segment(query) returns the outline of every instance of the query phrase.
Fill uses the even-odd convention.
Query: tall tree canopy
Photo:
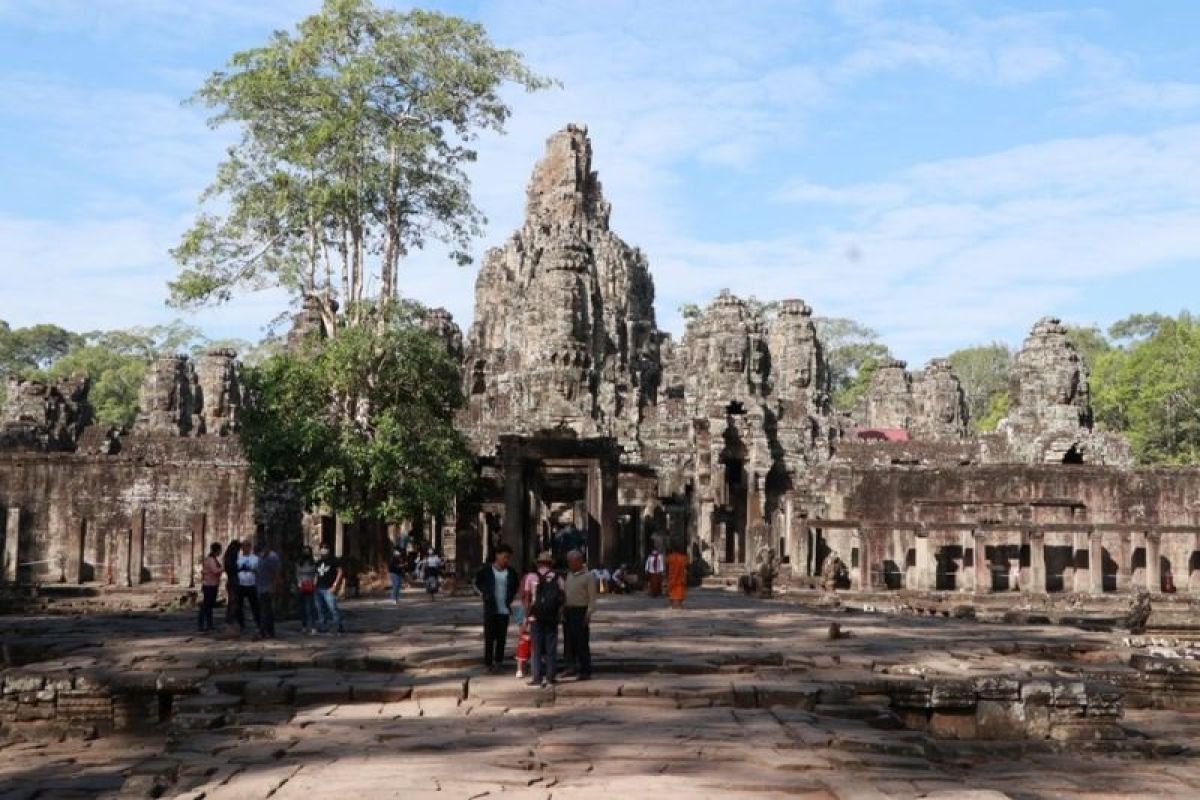
[[[375,8],[369,0],[326,0],[320,12],[301,21],[293,33],[277,31],[265,45],[235,54],[225,71],[215,72],[193,98],[213,111],[212,125],[235,125],[242,132],[202,199],[214,209],[202,213],[172,253],[182,269],[170,286],[172,303],[184,307],[224,301],[240,290],[277,286],[323,299],[326,328],[335,333],[338,323],[358,324],[398,296],[398,263],[432,239],[448,243],[454,260],[466,264],[470,240],[479,233],[483,217],[471,198],[464,166],[477,157],[470,144],[482,130],[502,131],[510,112],[499,91],[510,82],[534,91],[550,83],[528,69],[517,51],[495,47],[479,24],[419,9],[405,13]]]
[[[830,375],[832,404],[838,412],[851,412],[869,388],[873,374],[881,364],[893,357],[890,351],[880,340],[876,331],[851,319],[839,318],[815,317],[814,321],[818,336],[824,347]]]
[[[351,519],[366,515],[394,522],[428,512],[440,513],[448,509],[473,478],[473,460],[465,441],[453,424],[454,411],[463,404],[458,367],[440,339],[420,326],[421,311],[415,304],[401,303],[391,308],[387,325],[349,328],[336,338],[323,342],[313,339],[300,352],[281,352],[244,371],[243,378],[252,401],[242,413],[242,439],[257,479],[266,482],[286,482],[296,486],[311,504],[330,508]]]
[[[961,349],[947,357],[961,383],[967,403],[972,428],[978,432],[992,431],[1008,410],[1008,387],[1009,371],[1012,355],[1007,345],[999,342]]]
[[[1127,326],[1117,323],[1116,330],[1138,330],[1137,338],[1124,347],[1111,349],[1098,358],[1092,381],[1092,399],[1098,424],[1107,429],[1122,432],[1129,437],[1139,460],[1144,463],[1200,464],[1200,322],[1185,312],[1175,319],[1155,315],[1135,315]],[[1147,316],[1154,317],[1152,326],[1144,327],[1140,324]]]

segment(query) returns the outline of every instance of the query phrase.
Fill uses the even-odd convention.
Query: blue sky
[[[853,317],[877,329],[897,354],[915,364],[965,345],[997,339],[1017,344],[1040,315],[1105,324],[1136,311],[1178,312],[1200,294],[1200,43],[1200,4],[1188,0],[1096,3],[850,2],[508,1],[428,4],[483,22],[497,42],[523,51],[533,68],[562,80],[564,88],[534,95],[514,93],[508,136],[484,139],[474,174],[475,193],[490,222],[476,252],[501,243],[520,221],[525,182],[547,136],[567,122],[588,123],[616,231],[647,253],[657,286],[659,325],[679,332],[679,304],[708,301],[722,286],[764,298],[803,297],[821,314]],[[319,4],[305,0],[0,0],[0,317],[18,325],[49,320],[77,329],[149,324],[180,316],[162,302],[174,268],[167,253],[196,210],[195,202],[233,133],[207,129],[202,112],[179,103],[233,52],[262,42],[272,29],[289,27]],[[408,293],[470,322],[475,270],[453,267],[435,250],[413,256],[402,277]],[[286,298],[268,291],[186,317],[215,337],[256,338],[286,307]]]

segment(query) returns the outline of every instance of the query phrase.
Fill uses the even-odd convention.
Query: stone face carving
[[[135,427],[138,433],[185,435],[193,433],[200,425],[200,418],[195,412],[197,389],[197,381],[189,359],[183,355],[160,356],[152,363],[141,387],[139,395],[139,413]]]
[[[914,419],[914,408],[911,376],[907,371],[905,361],[891,360],[880,365],[873,374],[870,386],[864,396],[858,416],[860,427],[910,430]]]
[[[152,363],[139,392],[139,414],[134,427],[134,433],[176,436],[227,435],[236,431],[238,412],[243,402],[235,350],[217,349],[205,354],[198,369],[186,355],[161,356]]]
[[[1037,322],[1014,359],[1010,375],[1011,412],[997,427],[1010,451],[1005,458],[1034,463],[1088,463],[1126,465],[1132,463],[1131,447],[1121,436],[1092,432],[1092,416],[1087,368],[1069,338],[1067,329],[1058,319],[1048,317]]]
[[[913,411],[912,438],[918,440],[941,441],[958,441],[968,436],[968,411],[964,391],[949,361],[945,359],[932,359],[923,370],[915,374],[912,379]]]
[[[653,288],[645,257],[609,230],[610,207],[591,168],[592,150],[585,128],[570,125],[548,138],[545,156],[536,166],[528,188],[525,222],[502,247],[487,252],[476,282],[476,317],[465,348],[464,386],[469,402],[461,422],[480,453],[494,453],[498,432],[525,433],[564,426],[583,436],[606,435],[617,437],[630,460],[640,460],[644,448],[639,436],[643,414],[656,397],[659,374],[658,336],[653,307]]]
[[[461,329],[454,320],[449,311],[443,308],[434,308],[429,310],[424,321],[425,327],[443,342],[452,358],[457,362],[461,363],[463,359],[463,338]]]
[[[199,390],[196,404],[202,425],[201,431],[208,435],[224,436],[233,433],[237,427],[237,415],[242,403],[236,350],[221,348],[208,351],[201,360],[197,369],[197,383]]]
[[[934,359],[922,370],[910,375],[904,361],[894,360],[882,364],[873,375],[871,384],[854,416],[859,428],[905,430],[911,439],[921,441],[950,442],[964,439],[968,433],[968,413],[962,387],[949,362],[944,359]]]
[[[0,447],[24,448],[47,450],[74,450],[82,431],[92,420],[92,409],[88,402],[89,380],[85,378],[76,378],[51,383],[10,377],[7,382],[6,398],[0,418]]]
[[[812,308],[802,300],[792,299],[780,302],[776,317],[770,322],[767,339],[767,347],[770,357],[770,391],[778,400],[794,403],[815,415],[827,414],[829,409],[829,374],[822,346],[818,338],[812,318]]]

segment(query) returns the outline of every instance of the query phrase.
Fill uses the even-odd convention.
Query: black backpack
[[[538,622],[557,624],[565,598],[556,573],[552,570],[539,577],[532,609],[532,615]]]

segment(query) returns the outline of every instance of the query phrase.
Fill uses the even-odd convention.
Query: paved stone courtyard
[[[593,631],[597,679],[530,689],[512,675],[488,676],[482,668],[477,601],[467,595],[430,602],[410,591],[398,609],[380,598],[348,601],[348,635],[304,637],[290,621],[278,641],[254,642],[195,635],[193,617],[185,612],[0,618],[5,654],[5,701],[29,712],[8,728],[0,748],[0,797],[76,797],[298,798],[302,797],[575,798],[667,793],[672,797],[839,798],[1075,798],[1200,796],[1200,766],[1192,753],[1200,738],[1195,712],[1138,709],[1112,720],[1092,677],[1139,679],[1120,635],[1049,626],[987,624],[943,618],[850,613],[789,598],[763,601],[708,588],[694,592],[681,613],[643,596],[604,597]],[[157,687],[162,721],[139,733],[74,730],[63,736],[38,715],[38,696],[78,703],[84,683],[148,680]],[[984,707],[1021,709],[997,728]],[[1043,726],[1027,738],[1013,738],[1022,725]],[[849,636],[830,640],[831,622],[838,622]]]

